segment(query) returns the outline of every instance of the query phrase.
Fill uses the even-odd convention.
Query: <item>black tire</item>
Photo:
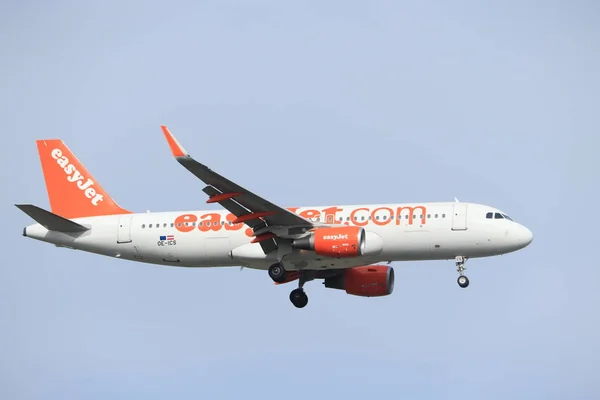
[[[469,286],[469,280],[466,276],[462,275],[458,277],[457,281],[458,285],[462,288],[465,288]]]
[[[270,266],[268,271],[269,275],[274,282],[280,283],[284,281],[286,276],[286,272],[282,265],[278,263],[277,263]]]
[[[290,293],[290,300],[294,306],[298,308],[302,308],[306,306],[308,302],[308,297],[304,291],[304,290],[299,288],[294,290]]]

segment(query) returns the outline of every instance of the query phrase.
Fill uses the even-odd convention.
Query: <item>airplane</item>
[[[278,285],[298,280],[298,285],[288,296],[295,307],[302,308],[309,302],[304,288],[305,283],[317,279],[322,280],[326,288],[342,290],[351,295],[367,297],[387,296],[393,293],[395,278],[392,262],[429,260],[453,260],[458,272],[457,284],[462,288],[469,287],[469,280],[465,274],[465,263],[468,259],[496,256],[517,251],[529,245],[533,239],[532,232],[497,208],[485,205],[458,201],[446,202],[281,207],[235,183],[194,159],[163,124],[161,128],[174,158],[205,185],[203,191],[207,196],[206,203],[219,205],[224,209],[136,213],[120,207],[60,139],[36,140],[51,211],[31,204],[14,204],[36,222],[23,228],[23,236],[65,248],[74,249],[120,259],[169,266],[200,268],[205,267],[242,267],[266,271],[273,282]]]

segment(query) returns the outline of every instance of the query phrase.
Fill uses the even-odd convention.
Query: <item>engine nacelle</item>
[[[329,288],[345,290],[348,294],[365,297],[374,297],[390,295],[393,291],[395,278],[393,268],[385,265],[375,265],[371,266],[363,266],[346,269],[340,274],[334,277],[325,279],[324,282],[325,287]]]
[[[355,257],[363,255],[365,244],[365,232],[362,227],[348,226],[343,227],[321,228],[317,228],[307,236],[294,240],[293,247],[299,249],[315,251],[315,253],[322,256],[338,258]]]

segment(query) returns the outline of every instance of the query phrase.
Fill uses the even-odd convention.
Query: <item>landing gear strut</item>
[[[464,275],[464,271],[466,268],[464,265],[466,260],[467,259],[461,256],[457,256],[455,259],[457,268],[458,273],[459,271],[459,276],[457,280],[458,285],[462,288],[465,288],[469,286],[469,279]]]
[[[294,306],[298,308],[302,308],[306,306],[308,302],[308,296],[304,291],[303,287],[306,282],[311,279],[306,271],[300,271],[299,281],[298,288],[293,290],[290,294],[290,300]]]

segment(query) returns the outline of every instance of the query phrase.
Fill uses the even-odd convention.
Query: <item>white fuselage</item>
[[[521,249],[531,242],[532,234],[527,228],[513,221],[500,211],[492,207],[471,203],[449,202],[445,203],[390,204],[289,208],[293,211],[313,221],[322,223],[361,226],[374,237],[380,238],[382,245],[376,254],[348,259],[333,259],[320,257],[311,252],[295,250],[287,256],[296,269],[344,268],[384,261],[430,260],[451,259],[460,256],[471,258],[499,255]],[[79,235],[50,231],[38,224],[28,226],[24,231],[25,236],[61,246],[128,260],[172,266],[192,267],[241,266],[266,270],[285,249],[265,256],[258,243],[250,244],[253,238],[244,223],[230,224],[234,217],[225,210],[205,210],[202,211],[141,213],[80,218],[73,220],[91,229]]]

